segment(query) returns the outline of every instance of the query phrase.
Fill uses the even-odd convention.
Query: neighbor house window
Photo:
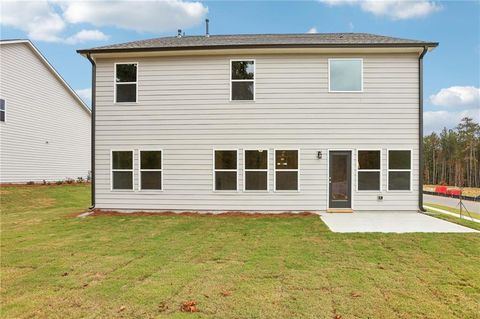
[[[381,150],[359,150],[358,153],[357,185],[358,191],[381,191]]]
[[[275,190],[278,191],[286,190],[290,191],[299,189],[298,180],[299,182],[299,157],[298,150],[275,150]]]
[[[115,190],[133,190],[133,151],[112,151],[112,189]]]
[[[5,122],[6,114],[6,101],[4,99],[0,99],[0,122]]]
[[[411,167],[412,163],[411,158],[411,150],[388,150],[388,190],[411,190]]]
[[[137,102],[137,71],[138,63],[116,63],[115,66],[115,102]]]
[[[222,191],[226,190],[233,191],[237,190],[237,150],[214,150],[214,189],[218,191]]]
[[[363,75],[363,59],[329,59],[329,92],[359,92],[363,90],[363,85],[362,81]]]
[[[249,191],[268,191],[268,150],[244,150],[244,190]]]
[[[231,61],[231,100],[255,100],[255,61],[251,60],[241,60],[243,61],[236,60],[238,61]]]
[[[140,190],[162,190],[162,168],[163,170],[162,161],[162,151],[158,150],[141,150],[140,153]]]

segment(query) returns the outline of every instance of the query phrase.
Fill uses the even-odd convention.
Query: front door
[[[329,151],[329,208],[351,208],[351,151]]]

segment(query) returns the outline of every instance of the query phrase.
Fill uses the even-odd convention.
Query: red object
[[[459,189],[448,189],[447,192],[448,195],[458,196],[462,195],[462,191]]]
[[[447,186],[437,186],[436,185],[435,190],[436,193],[447,194]]]

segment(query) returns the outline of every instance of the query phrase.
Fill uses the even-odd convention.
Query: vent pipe
[[[182,30],[180,29],[178,29],[177,34],[177,38],[181,38],[182,36]]]
[[[205,20],[206,26],[206,35],[204,36],[208,37],[210,36],[209,33],[209,19],[207,19]]]

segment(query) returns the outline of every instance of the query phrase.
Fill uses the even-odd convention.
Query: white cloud
[[[437,106],[456,107],[460,107],[475,108],[480,109],[480,89],[472,86],[451,86],[453,87],[445,88],[441,89],[438,93],[430,96],[430,100],[432,104]]]
[[[75,90],[75,91],[80,98],[88,105],[90,106],[91,102],[91,92],[92,94],[91,88],[87,88],[85,89],[79,89]]]
[[[156,34],[181,28],[187,28],[201,23],[208,12],[208,8],[198,2],[179,0],[120,1],[122,0],[108,1],[104,0],[82,1],[49,0],[21,1],[1,0],[0,24],[22,30],[32,40],[73,44],[89,41],[102,41],[107,40],[108,36],[99,30],[82,30],[72,35],[66,35],[70,27],[80,23],[90,24],[98,27],[103,26],[109,26],[142,32],[151,32]]]
[[[73,44],[90,41],[103,41],[108,40],[109,36],[98,30],[82,30],[77,33],[76,34],[65,39],[65,43]]]
[[[313,27],[309,29],[306,33],[313,34],[318,33],[317,29],[315,28],[317,27]]]
[[[65,20],[71,23],[88,23],[97,26],[110,26],[142,32],[152,32],[157,33],[191,27],[202,22],[208,12],[208,8],[198,2],[189,2],[181,0],[152,0],[148,1],[138,1],[134,2],[126,1],[74,1],[66,2],[62,4]]]
[[[434,131],[439,133],[445,127],[449,129],[455,128],[460,122],[462,118],[467,117],[473,118],[476,122],[480,122],[480,111],[477,109],[470,110],[465,110],[457,112],[441,111],[432,111],[424,112],[424,131],[425,135],[427,135]]]
[[[435,1],[425,0],[381,0],[383,1],[375,0],[317,0],[328,5],[333,6],[347,5],[358,6],[364,11],[371,13],[377,16],[384,16],[396,20],[425,17],[437,11],[441,8]]]

